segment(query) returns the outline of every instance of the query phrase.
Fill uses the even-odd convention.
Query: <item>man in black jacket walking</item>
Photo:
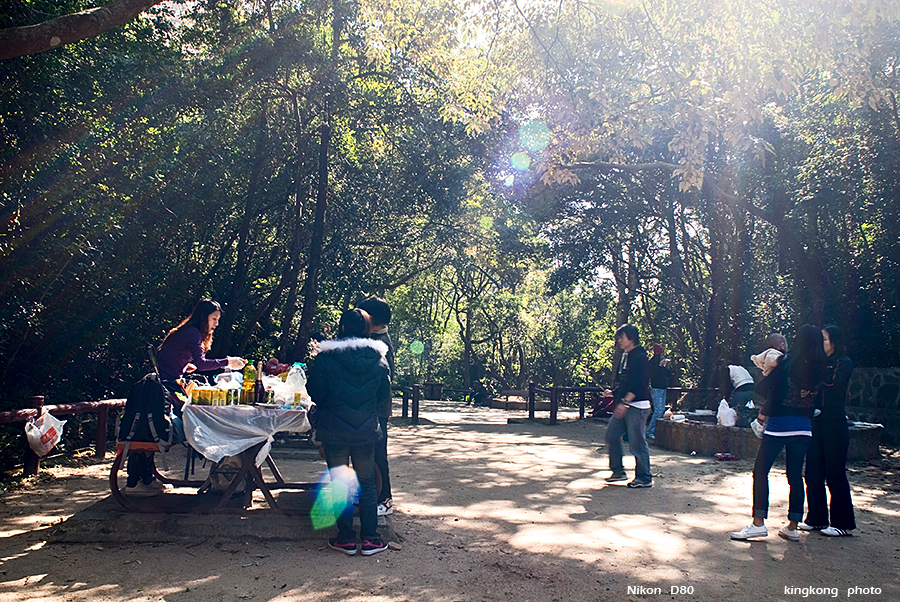
[[[652,487],[652,475],[650,465],[649,450],[645,436],[647,420],[651,408],[649,383],[650,377],[649,362],[647,352],[640,344],[640,338],[637,328],[629,323],[617,328],[615,335],[616,344],[623,352],[616,374],[616,390],[607,390],[606,394],[615,396],[616,404],[607,429],[606,440],[609,450],[611,476],[607,478],[607,483],[628,480],[623,465],[622,437],[627,430],[630,449],[636,460],[635,477],[627,486],[631,488],[645,488]]]

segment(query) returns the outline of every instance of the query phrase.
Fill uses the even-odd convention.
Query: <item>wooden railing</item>
[[[108,422],[110,409],[124,407],[126,399],[112,399],[71,403],[67,404],[44,405],[44,396],[33,396],[28,398],[27,407],[22,409],[0,412],[0,424],[11,424],[39,417],[45,410],[54,416],[75,415],[83,413],[96,413],[98,417],[95,444],[95,457],[100,458],[104,457],[106,452]],[[28,445],[23,432],[24,450],[23,473],[26,477],[38,473],[40,466],[40,458]]]

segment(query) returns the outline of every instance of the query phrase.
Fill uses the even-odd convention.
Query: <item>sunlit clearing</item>
[[[330,469],[330,484],[321,486],[316,496],[310,515],[313,528],[318,530],[335,525],[337,517],[353,504],[353,498],[359,486],[355,471],[347,466],[339,466]]]
[[[530,166],[531,160],[527,154],[523,152],[517,152],[512,155],[510,161],[511,164],[516,170],[523,171],[527,170]]]
[[[546,124],[540,121],[530,121],[521,127],[519,134],[520,141],[528,150],[535,151],[541,151],[549,145],[551,136],[550,131]]]

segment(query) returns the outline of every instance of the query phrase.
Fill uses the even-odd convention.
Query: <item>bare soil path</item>
[[[875,462],[853,464],[850,471],[859,528],[855,537],[831,539],[815,533],[802,535],[798,544],[774,536],[786,514],[787,486],[782,467],[773,468],[769,539],[752,543],[730,541],[727,534],[749,522],[752,459],[724,462],[650,449],[655,479],[653,489],[632,490],[603,482],[608,474],[601,423],[564,416],[556,427],[528,420],[507,424],[508,412],[426,401],[422,408],[423,424],[413,428],[397,418],[389,431],[395,510],[386,532],[403,547],[370,557],[347,557],[324,547],[331,530],[314,531],[309,521],[291,517],[274,518],[263,509],[249,517],[210,516],[193,543],[159,543],[110,519],[117,531],[99,539],[72,542],[77,517],[109,504],[106,478],[112,458],[71,468],[50,469],[24,487],[0,494],[0,601],[45,600],[81,602],[146,600],[151,601],[408,601],[729,600],[900,600],[900,458],[895,451]],[[284,453],[277,459],[282,470],[314,475],[324,466],[308,455]],[[251,528],[242,532],[215,529],[226,521],[250,521]]]

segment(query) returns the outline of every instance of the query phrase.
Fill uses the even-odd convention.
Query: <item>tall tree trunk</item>
[[[701,193],[705,200],[704,204],[708,218],[707,226],[709,234],[710,246],[709,250],[710,258],[710,294],[706,310],[703,344],[699,352],[700,388],[715,386],[715,365],[720,356],[721,345],[720,341],[723,310],[723,298],[726,279],[724,271],[724,248],[721,210],[708,184],[704,184]]]
[[[232,283],[214,343],[214,352],[220,355],[227,353],[232,346],[233,327],[242,308],[250,287],[249,271],[254,251],[254,240],[251,236],[251,227],[257,216],[256,208],[259,204],[264,167],[268,158],[268,122],[267,118],[268,102],[264,99],[258,119],[258,135],[250,177],[245,195],[244,211],[238,233],[236,262],[234,267]],[[256,321],[248,322],[248,329],[252,330]]]
[[[304,298],[299,332],[291,357],[298,358],[305,356],[311,331],[312,321],[317,308],[318,292],[318,279],[321,268],[327,203],[329,168],[329,155],[332,129],[326,124],[320,127],[320,146],[315,216],[310,244],[308,268],[304,285]]]

